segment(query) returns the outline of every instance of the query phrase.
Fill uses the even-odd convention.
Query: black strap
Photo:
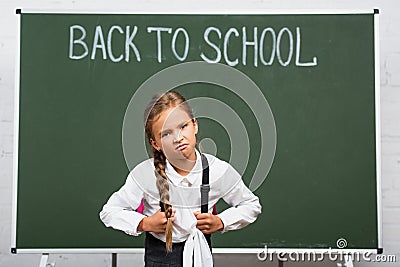
[[[207,158],[202,154],[201,153],[202,167],[203,171],[202,172],[202,183],[200,188],[201,198],[201,213],[208,213],[208,204],[210,187],[209,182],[209,166]],[[212,249],[211,242],[211,234],[204,234],[205,237],[209,246],[210,250]]]
[[[201,212],[203,213],[207,213],[208,211],[208,203],[210,187],[209,182],[209,167],[207,158],[202,154],[201,153],[202,167],[202,183],[200,188],[201,198]]]
[[[159,202],[159,203],[161,210],[161,212],[165,212],[165,210],[164,205],[162,201]]]

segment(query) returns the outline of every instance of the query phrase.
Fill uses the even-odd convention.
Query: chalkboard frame
[[[381,136],[380,107],[380,74],[379,70],[380,66],[379,48],[379,10],[298,10],[277,10],[273,11],[261,10],[235,10],[223,12],[209,10],[207,13],[190,10],[179,12],[170,12],[166,11],[154,12],[113,12],[99,12],[89,11],[73,12],[62,10],[58,11],[54,10],[23,10],[17,9],[17,47],[16,62],[15,85],[14,124],[13,182],[12,207],[12,226],[11,253],[34,253],[38,254],[55,253],[70,253],[74,254],[95,253],[118,253],[122,254],[143,253],[144,249],[141,248],[125,249],[112,248],[108,249],[48,249],[37,248],[33,249],[20,249],[16,247],[17,224],[18,169],[19,127],[19,111],[20,67],[20,44],[21,14],[28,14],[32,13],[45,14],[150,14],[168,14],[172,15],[179,14],[206,14],[225,15],[246,14],[250,15],[255,14],[269,15],[278,14],[283,15],[299,14],[303,15],[316,14],[374,14],[374,18],[375,78],[375,101],[376,149],[376,167],[377,203],[378,249],[345,249],[339,250],[345,253],[353,253],[356,251],[362,253],[382,253],[382,225],[381,190]],[[316,248],[317,249],[279,248],[269,248],[267,253],[307,253],[311,252],[320,253],[328,253],[328,250]],[[262,252],[262,248],[258,249],[240,248],[214,248],[212,253],[258,253]]]

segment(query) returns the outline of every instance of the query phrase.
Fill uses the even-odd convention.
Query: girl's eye
[[[166,132],[162,133],[161,137],[165,137],[169,135],[169,132]]]
[[[186,128],[188,124],[185,124],[181,126],[181,130],[182,129]]]

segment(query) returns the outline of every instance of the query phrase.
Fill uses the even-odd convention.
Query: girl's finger
[[[198,226],[197,229],[202,230],[209,230],[210,228],[210,227],[206,225],[201,225],[203,226]]]
[[[197,213],[199,214],[195,215],[198,220],[206,219],[210,217],[211,214],[209,213]]]
[[[198,220],[196,225],[198,226],[209,225],[209,222],[206,220]]]

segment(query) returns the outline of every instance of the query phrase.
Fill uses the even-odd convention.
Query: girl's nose
[[[175,134],[174,142],[180,142],[183,138],[181,131],[178,131],[176,135]]]

